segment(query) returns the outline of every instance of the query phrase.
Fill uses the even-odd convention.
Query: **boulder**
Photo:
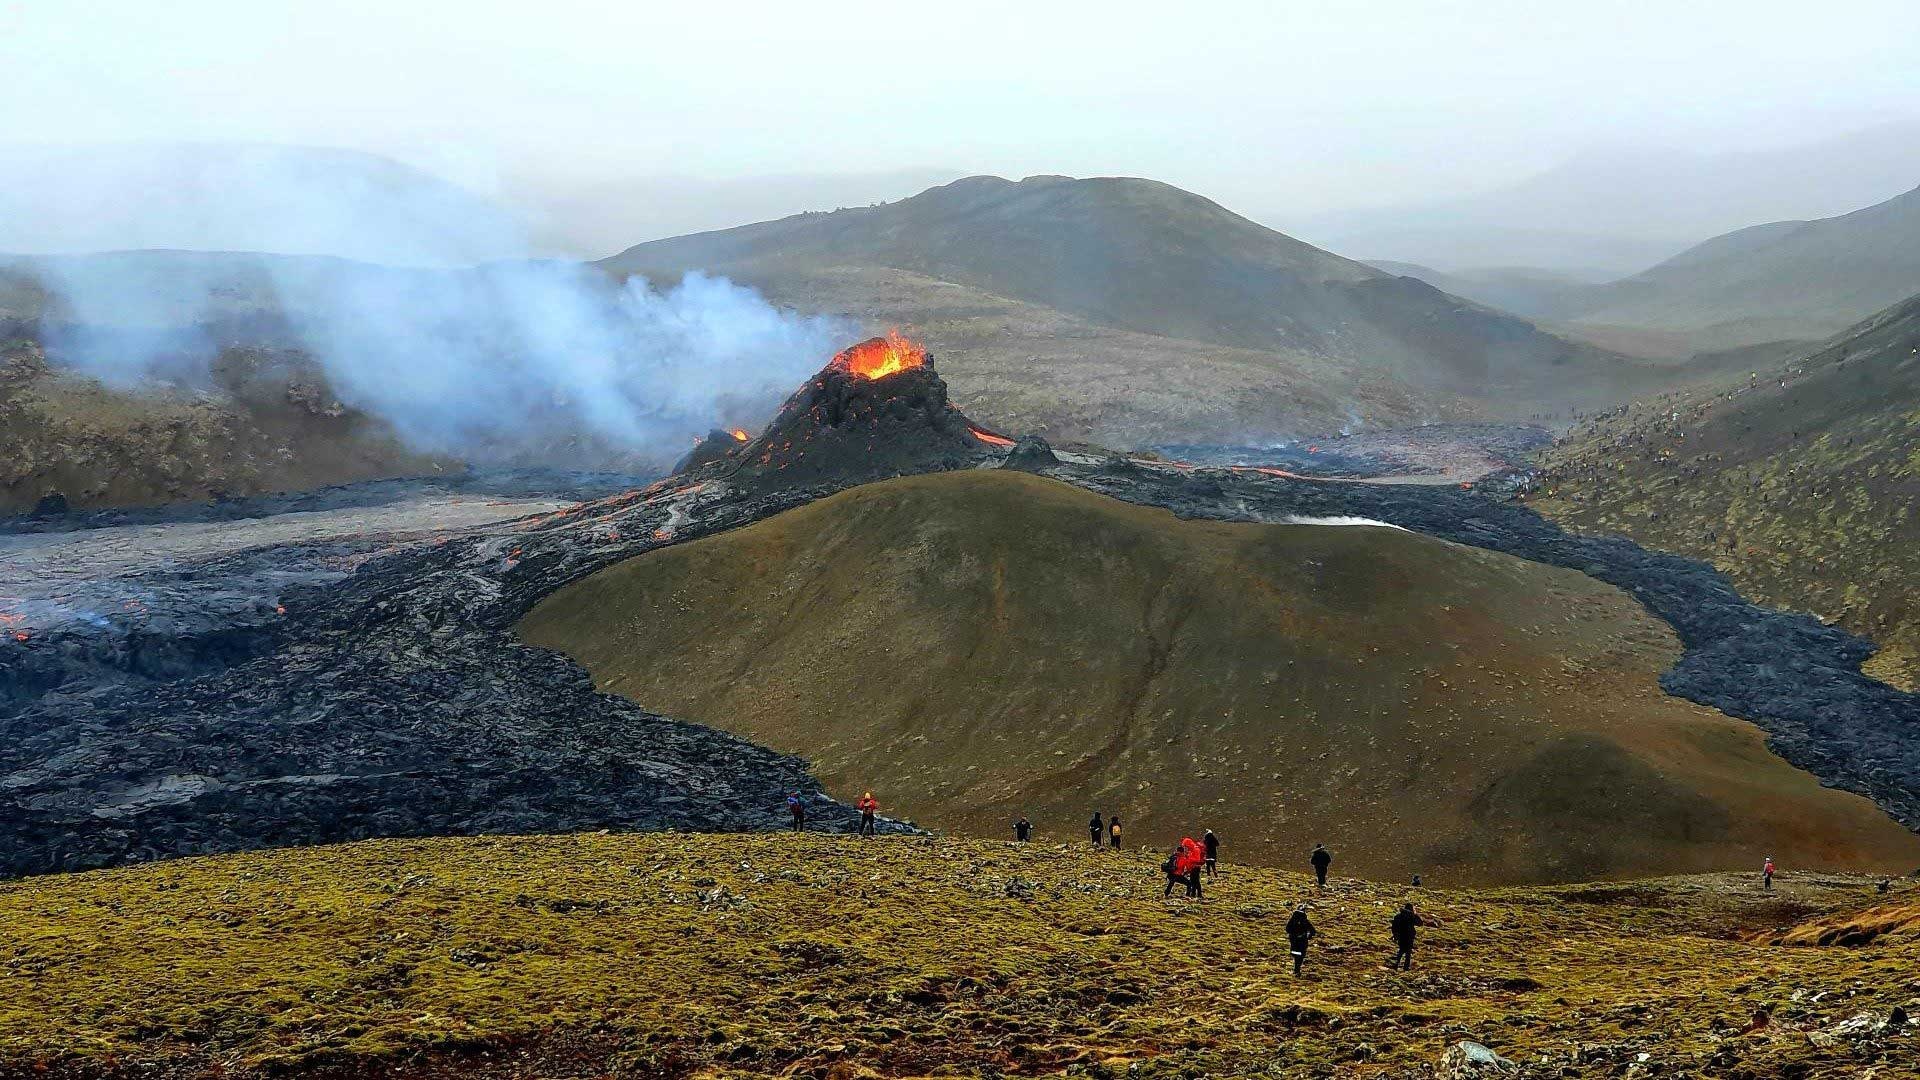
[[[1486,1077],[1506,1076],[1518,1072],[1519,1066],[1514,1062],[1501,1056],[1484,1045],[1470,1041],[1460,1041],[1449,1049],[1442,1059],[1437,1074],[1440,1080],[1475,1080]]]
[[[1027,435],[1018,438],[1013,448],[1000,467],[1029,472],[1038,472],[1061,463],[1045,440],[1037,436]]]

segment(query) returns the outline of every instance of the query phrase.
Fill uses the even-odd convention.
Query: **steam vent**
[[[1007,450],[1013,441],[975,425],[948,400],[947,389],[925,349],[897,333],[865,340],[842,351],[788,399],[769,426],[758,436],[741,441],[742,432],[715,431],[683,462],[683,468],[722,475],[741,487],[788,487],[857,482],[905,474],[970,467]]]

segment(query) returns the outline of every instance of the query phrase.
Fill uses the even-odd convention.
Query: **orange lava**
[[[1000,447],[1010,447],[1016,444],[1013,440],[984,430],[978,427],[969,426],[969,430],[973,436],[989,445]]]
[[[927,358],[924,348],[912,342],[895,330],[890,330],[886,336],[873,338],[845,349],[834,358],[833,363],[869,380],[878,380],[905,370],[925,366]]]
[[[734,439],[740,442],[747,442],[750,438],[748,432],[743,429],[735,428],[730,433]]]

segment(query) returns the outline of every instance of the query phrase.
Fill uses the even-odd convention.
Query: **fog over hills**
[[[1760,224],[1715,237],[1633,277],[1578,294],[1572,305],[1576,322],[1707,333],[1728,346],[1791,338],[1819,340],[1920,290],[1920,187],[1890,199],[1838,216],[1809,221],[1779,221]]]
[[[1290,214],[1278,209],[1264,214],[1298,235],[1356,258],[1404,261],[1447,271],[1493,267],[1536,267],[1583,276],[1617,277],[1637,273],[1704,239],[1761,222],[1838,215],[1894,196],[1920,182],[1920,120],[1905,120],[1814,141],[1771,148],[1709,153],[1678,146],[1631,146],[1590,150],[1536,176],[1480,193],[1366,210]]]
[[[62,146],[0,144],[0,253],[35,254],[165,249],[335,256],[396,265],[456,265],[526,254],[528,238],[525,217],[500,202],[431,173],[376,154],[319,147],[237,143],[140,143]]]

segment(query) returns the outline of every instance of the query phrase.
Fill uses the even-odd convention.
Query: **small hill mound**
[[[1551,455],[1535,507],[1572,528],[1627,534],[1649,547],[1701,556],[1728,572],[1744,592],[1766,603],[1813,612],[1881,645],[1868,671],[1905,690],[1920,689],[1920,523],[1913,513],[1920,489],[1920,295],[1870,318],[1814,354],[1779,370],[1646,401],[1584,425]]]
[[[1586,292],[1576,303],[1576,323],[1709,333],[1720,348],[1790,339],[1818,341],[1920,290],[1920,187],[1885,201],[1844,215],[1809,221],[1783,221],[1754,226],[1710,239],[1642,273]]]
[[[788,303],[808,301],[856,314],[883,313],[920,324],[945,356],[945,333],[967,342],[976,336],[953,324],[946,304],[923,294],[945,283],[1058,312],[1112,330],[1268,353],[1271,366],[1293,373],[1340,361],[1432,394],[1466,394],[1496,412],[1517,410],[1513,397],[1601,400],[1636,375],[1617,356],[1544,333],[1525,320],[1448,295],[1422,281],[1382,272],[1259,225],[1193,193],[1143,178],[1035,176],[1018,182],[977,175],[892,204],[815,214],[640,244],[600,264],[615,273],[671,276],[702,268],[752,282]],[[881,269],[919,277],[929,288],[901,296],[905,281],[888,290],[831,286],[831,271]],[[971,350],[958,353],[960,376],[975,359]],[[939,322],[924,317],[929,306],[943,309]]]
[[[1191,522],[1020,473],[971,471],[869,484],[742,529],[631,559],[560,590],[526,616],[522,636],[582,661],[603,690],[809,758],[833,794],[876,790],[892,812],[944,829],[999,836],[1023,813],[1053,836],[1077,837],[1092,810],[1121,814],[1134,844],[1157,845],[1206,826],[1220,831],[1237,860],[1292,864],[1317,840],[1337,848],[1344,868],[1395,879],[1414,873],[1483,881],[1557,880],[1745,865],[1769,851],[1800,865],[1898,867],[1920,854],[1920,841],[1861,798],[1828,790],[1768,753],[1757,729],[1661,694],[1655,679],[1679,652],[1671,634],[1623,594],[1581,575],[1391,529]]]

